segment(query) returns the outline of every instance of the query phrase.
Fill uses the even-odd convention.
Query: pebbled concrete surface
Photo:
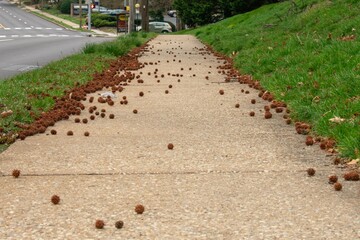
[[[149,43],[148,49],[138,60],[149,63],[135,73],[144,80],[144,84],[132,83],[121,93],[117,93],[114,106],[84,102],[87,108],[93,105],[106,109],[106,118],[98,117],[87,124],[73,122],[75,117],[57,123],[44,134],[18,141],[0,155],[0,184],[1,188],[0,209],[0,239],[291,239],[360,239],[360,211],[358,207],[360,192],[358,182],[344,182],[341,176],[342,170],[331,164],[332,158],[315,146],[308,147],[304,144],[305,136],[296,134],[294,127],[285,124],[281,114],[273,112],[273,118],[266,120],[263,116],[263,106],[270,104],[257,96],[257,91],[237,82],[224,83],[225,76],[216,68],[224,63],[215,56],[203,50],[204,45],[191,36],[160,35]],[[327,176],[337,173],[344,189],[337,193],[328,182]],[[106,225],[102,231],[94,228],[95,219],[103,219]],[[135,204],[145,205],[145,214],[137,215],[134,211]],[[62,198],[59,205],[53,205],[49,200],[54,193]],[[16,168],[23,172],[19,179],[12,178],[11,171]],[[308,177],[306,171],[310,166],[317,170],[315,177]],[[117,220],[124,220],[124,229],[117,229],[113,226]],[[124,106],[119,103],[124,95],[130,103]],[[79,118],[89,118],[90,114],[84,110]],[[49,135],[51,129],[57,129],[57,136]],[[169,142],[174,144],[174,150],[166,149]],[[65,136],[68,130],[74,131],[74,136]],[[249,117],[249,111],[255,111],[255,117]],[[82,136],[85,131],[91,132],[89,137]],[[115,114],[115,119],[107,118],[110,113]],[[218,94],[220,89],[224,89],[225,95]],[[104,91],[92,95],[97,98]],[[251,99],[256,99],[256,104],[250,104]],[[156,79],[154,71],[157,67],[158,71]],[[139,96],[140,91],[144,92],[144,97]],[[236,103],[240,103],[240,108],[235,108]],[[242,89],[251,93],[245,94]]]

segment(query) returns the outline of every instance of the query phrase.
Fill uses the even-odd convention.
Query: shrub
[[[60,12],[64,14],[70,14],[71,7],[71,3],[73,3],[76,1],[72,0],[64,0],[60,3],[59,8]]]

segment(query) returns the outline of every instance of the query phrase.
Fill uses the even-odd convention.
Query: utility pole
[[[134,0],[129,0],[129,4],[130,8],[129,14],[128,31],[128,33],[134,32],[135,24],[134,26],[135,14],[135,5]]]
[[[88,30],[91,31],[91,14],[92,10],[91,5],[91,0],[87,0],[88,10],[88,14],[87,18],[88,24]]]
[[[145,32],[149,32],[149,17],[148,4],[148,0],[141,0],[141,19],[142,17],[141,24],[142,30]]]
[[[82,29],[82,0],[79,0],[79,17],[80,23],[79,24],[79,28]]]

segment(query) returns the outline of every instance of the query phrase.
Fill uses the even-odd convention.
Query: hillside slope
[[[337,147],[343,157],[360,158],[360,41],[358,35],[360,28],[360,1],[356,0],[331,1],[327,0],[295,0],[264,6],[249,13],[238,15],[220,22],[189,31],[204,42],[210,44],[216,50],[232,57],[236,66],[242,74],[251,74],[255,79],[260,81],[262,86],[276,96],[276,99],[285,101],[291,110],[291,117],[296,121],[304,121],[313,125],[311,134],[336,139]]]

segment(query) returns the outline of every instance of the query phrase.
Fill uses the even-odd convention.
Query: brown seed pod
[[[118,221],[115,223],[115,227],[118,229],[120,229],[124,226],[124,222],[122,221]]]
[[[273,117],[272,116],[271,112],[266,111],[264,115],[265,119],[269,119]]]
[[[167,86],[170,88],[172,88],[172,85]]]
[[[103,229],[105,225],[104,221],[102,220],[96,220],[95,225],[96,228],[99,229]]]
[[[172,143],[169,143],[168,145],[168,149],[171,150],[173,150],[174,146]]]
[[[264,107],[265,112],[266,111],[270,111],[270,107],[267,105],[265,106]]]
[[[316,171],[315,170],[314,168],[309,168],[308,167],[307,172],[309,176],[314,176]]]
[[[165,90],[165,94],[168,94],[170,92],[167,90]]]
[[[342,184],[338,182],[334,183],[334,189],[337,191],[341,191],[342,189]]]
[[[88,137],[90,134],[87,130],[85,133],[84,131],[84,136]]]
[[[53,195],[51,198],[51,202],[56,205],[60,202],[60,197],[57,195]]]
[[[89,98],[89,102],[92,103],[94,101],[94,97],[93,96]]]
[[[53,135],[56,135],[57,133],[57,131],[53,129],[49,132]]]
[[[283,112],[283,108],[282,107],[278,107],[275,109],[276,113],[280,113]]]
[[[83,120],[82,118],[82,122],[85,124],[89,123],[88,122],[88,119],[84,118]]]
[[[332,184],[336,183],[338,181],[338,177],[336,175],[333,175],[329,176],[329,183]]]
[[[333,160],[333,164],[336,165],[340,164],[341,163],[341,159],[337,157]]]
[[[139,96],[141,97],[145,95],[144,94],[143,92],[139,92]]]
[[[21,170],[15,169],[12,171],[12,175],[14,178],[18,178],[19,177],[21,172],[19,171]]]
[[[135,108],[133,111],[134,114],[137,114],[138,112]]]
[[[80,119],[78,118],[76,118],[74,119],[75,123],[80,123]]]
[[[343,176],[346,181],[359,181],[360,179],[359,173],[355,171],[351,171],[346,173],[345,172],[344,176]]]
[[[290,119],[286,119],[285,123],[286,121],[286,124],[289,124],[287,125],[291,124],[292,120]]]
[[[72,132],[71,130],[67,132],[68,137],[69,136],[72,136],[73,134],[73,130]]]
[[[145,209],[143,205],[139,204],[135,206],[135,212],[138,214],[142,214],[143,213]]]
[[[92,114],[90,117],[90,120],[94,120],[95,118],[94,114],[93,116]]]
[[[109,117],[110,119],[114,119],[115,115],[114,114],[110,114]]]
[[[103,111],[100,115],[103,119],[106,115]]]
[[[219,94],[222,95],[224,94],[224,90],[220,89],[222,90],[219,90]]]
[[[248,114],[253,117],[254,115],[255,117],[255,112],[253,111],[252,111]]]
[[[312,137],[311,136],[307,136],[306,139],[305,143],[306,143],[307,146],[310,146],[314,144],[314,141]]]
[[[241,105],[237,103],[236,105],[235,103],[235,108],[239,108],[240,106]]]
[[[251,101],[252,104],[255,104],[256,102],[255,98],[254,100],[253,98]]]

